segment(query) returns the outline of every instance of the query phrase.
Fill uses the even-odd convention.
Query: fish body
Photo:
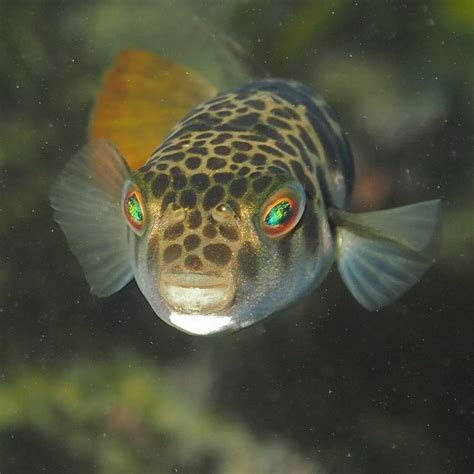
[[[100,295],[112,294],[133,278],[159,317],[179,329],[192,334],[208,335],[246,327],[296,302],[306,293],[319,285],[335,261],[345,282],[358,301],[369,309],[378,309],[394,300],[415,283],[431,262],[433,241],[437,231],[439,207],[437,200],[387,211],[353,214],[344,211],[354,183],[353,159],[345,135],[333,112],[321,97],[299,82],[279,79],[263,79],[246,84],[233,91],[213,97],[199,104],[173,127],[144,164],[131,170],[114,145],[102,140],[94,140],[66,168],[52,192],[52,206],[74,252],[81,262],[93,291]],[[77,201],[89,202],[87,215]],[[81,229],[79,216],[83,214],[87,225]]]

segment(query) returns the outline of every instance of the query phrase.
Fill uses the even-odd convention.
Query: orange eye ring
[[[269,237],[274,238],[282,237],[292,231],[298,223],[304,210],[305,202],[304,190],[292,186],[283,189],[272,195],[272,197],[266,201],[261,214],[261,227]]]
[[[135,186],[131,186],[124,195],[123,202],[123,211],[127,222],[135,233],[139,235],[143,234],[146,221],[146,212],[141,192]]]

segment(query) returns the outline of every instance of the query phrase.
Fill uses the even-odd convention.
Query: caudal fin
[[[377,310],[396,300],[415,284],[432,263],[436,250],[436,238],[439,234],[440,220],[440,200],[433,200],[393,209],[363,213],[350,213],[340,210],[330,209],[330,215],[336,227],[336,254],[338,269],[344,281],[355,298],[368,310]]]
[[[99,296],[107,296],[119,290],[133,277],[128,255],[127,236],[127,225],[122,215],[120,203],[124,180],[129,176],[129,168],[114,148],[104,140],[96,140],[83,148],[64,168],[52,189],[50,197],[55,219],[61,227],[67,238],[70,248],[83,267],[86,278],[91,288],[91,292]]]

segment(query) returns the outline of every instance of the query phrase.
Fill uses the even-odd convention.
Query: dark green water
[[[0,0],[0,473],[401,473],[472,473],[474,412],[472,287],[474,274],[473,197],[474,4],[468,0],[438,1],[270,1],[174,2],[48,1],[44,2]],[[314,294],[283,314],[238,333],[212,338],[190,337],[167,326],[156,317],[134,283],[106,300],[92,296],[61,231],[53,221],[48,199],[51,184],[66,162],[86,141],[88,118],[102,75],[118,51],[126,47],[141,47],[163,54],[195,67],[220,86],[240,82],[236,70],[210,29],[232,35],[272,76],[297,78],[322,93],[336,111],[349,136],[356,162],[357,180],[352,206],[357,209],[390,207],[438,197],[443,199],[443,225],[439,259],[425,276],[402,300],[377,313],[367,312],[354,301],[335,270]],[[195,14],[201,19],[197,27],[190,19]]]

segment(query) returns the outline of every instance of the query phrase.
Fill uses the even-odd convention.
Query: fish
[[[89,129],[89,141],[66,165],[52,187],[50,198],[54,216],[81,265],[92,293],[102,298],[114,294],[133,279],[156,314],[165,322],[188,334],[205,336],[246,328],[300,301],[302,297],[318,288],[334,264],[354,298],[369,311],[379,310],[398,299],[419,280],[434,261],[440,226],[441,203],[437,199],[384,210],[356,213],[347,210],[354,183],[354,164],[347,137],[329,104],[316,92],[299,81],[275,78],[257,78],[222,93],[200,74],[147,51],[126,50],[119,54],[98,94]]]

